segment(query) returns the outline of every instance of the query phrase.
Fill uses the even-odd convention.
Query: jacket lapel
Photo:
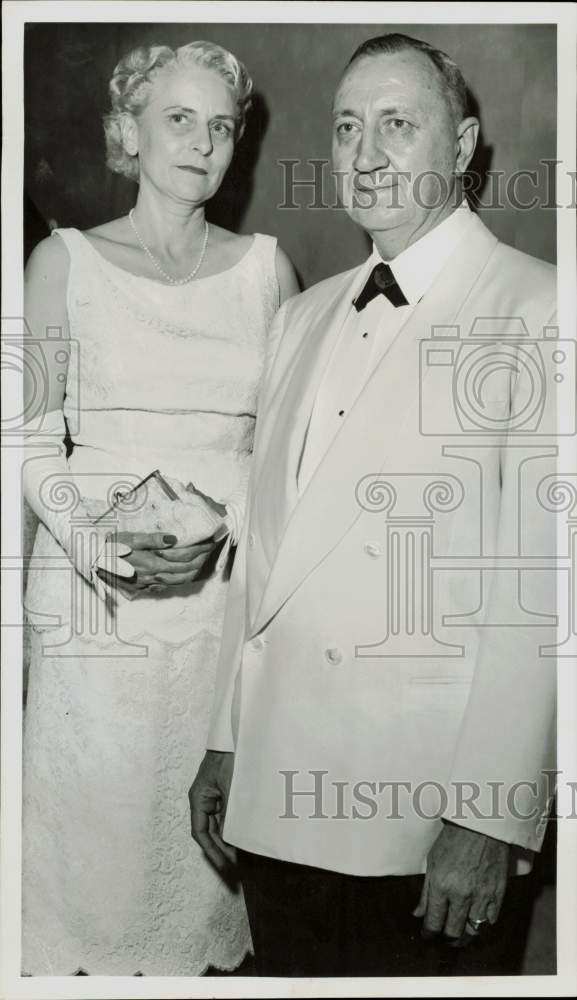
[[[474,221],[465,247],[461,244],[449,260],[430,291],[420,302],[373,373],[300,498],[296,491],[296,470],[304,433],[333,337],[322,339],[322,330],[318,329],[314,373],[307,378],[310,356],[306,348],[293,370],[294,374],[279,414],[278,433],[270,437],[269,462],[265,462],[257,493],[262,511],[284,490],[292,498],[284,525],[278,525],[278,550],[267,557],[272,566],[257,613],[249,618],[251,636],[261,630],[310,573],[337,544],[361,513],[356,496],[356,486],[363,476],[382,470],[390,452],[397,446],[403,425],[418,400],[419,384],[419,340],[430,338],[432,326],[453,323],[498,241],[478,220]],[[335,314],[341,327],[350,305],[350,285]],[[296,408],[297,418],[293,433],[287,402]],[[266,488],[272,486],[276,476],[276,489],[267,494]],[[285,435],[291,437],[286,464],[287,448]],[[267,465],[276,466],[274,473],[269,472]]]
[[[291,335],[292,352],[291,357],[275,389],[275,393],[264,417],[265,424],[262,428],[262,457],[255,471],[254,501],[251,522],[258,526],[259,548],[248,555],[247,592],[247,622],[251,622],[261,602],[265,585],[278,552],[281,540],[291,513],[298,501],[297,470],[310,415],[318,387],[336,338],[366,269],[364,265],[340,277],[340,287],[336,296],[334,283],[330,283],[323,296],[294,318],[287,317],[286,322],[293,327]]]
[[[311,413],[320,383],[334,345],[366,269],[364,265],[343,277],[344,283],[336,299],[333,292],[318,305],[296,320],[302,332],[300,347],[296,346],[289,366],[277,388],[274,412],[268,416],[272,425],[256,477],[255,495],[256,521],[264,530],[261,535],[269,562],[273,563],[288,519],[299,499],[297,484],[297,470]]]

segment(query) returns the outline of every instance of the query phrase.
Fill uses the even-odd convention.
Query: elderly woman
[[[109,166],[138,182],[138,200],[129,214],[84,233],[74,229],[58,230],[36,248],[27,268],[26,313],[31,330],[40,336],[48,326],[62,329],[64,347],[45,358],[48,378],[42,427],[28,426],[24,495],[40,519],[34,553],[45,568],[30,573],[27,606],[34,611],[33,649],[25,720],[23,880],[23,972],[32,975],[198,975],[213,967],[230,971],[241,963],[251,945],[241,890],[211,867],[189,837],[186,791],[203,753],[226,589],[228,552],[240,529],[255,421],[257,392],[267,353],[267,329],[280,301],[298,290],[291,264],[269,235],[239,236],[206,222],[205,206],[219,188],[242,132],[252,82],[234,55],[211,43],[195,42],[174,50],[164,46],[136,49],[118,63],[110,85],[112,108],[105,121]]]

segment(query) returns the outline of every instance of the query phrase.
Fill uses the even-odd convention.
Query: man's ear
[[[129,114],[124,114],[120,123],[122,142],[125,150],[128,155],[133,156],[137,155],[138,151],[138,127],[133,116]]]
[[[473,117],[469,117],[462,120],[458,126],[457,131],[457,148],[456,173],[461,174],[465,172],[471,160],[474,153],[478,138],[480,124],[477,118]]]

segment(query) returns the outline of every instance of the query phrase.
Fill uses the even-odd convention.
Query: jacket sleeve
[[[535,365],[521,366],[512,395],[512,414],[519,414],[529,401],[531,373],[542,367],[546,397],[543,414],[531,433],[508,433],[501,448],[501,498],[496,562],[469,700],[460,731],[448,787],[449,804],[444,818],[495,838],[533,850],[540,850],[554,791],[555,745],[556,669],[554,650],[556,639],[556,516],[543,501],[546,485],[552,481],[556,468],[554,373],[548,369],[547,353],[535,345],[532,356]],[[511,587],[511,570],[498,569],[516,556],[521,557],[515,585]],[[474,805],[463,809],[463,795],[475,797]]]

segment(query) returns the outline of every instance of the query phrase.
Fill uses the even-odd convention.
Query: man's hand
[[[474,937],[475,930],[467,921],[482,920],[494,924],[498,917],[506,888],[510,848],[508,844],[460,826],[446,823],[428,855],[426,876],[420,901],[413,915],[424,918],[423,933],[427,937],[443,932],[450,937],[459,939],[466,933]]]
[[[234,848],[223,841],[221,835],[233,770],[234,756],[233,752],[220,752],[209,750],[202,761],[195,779],[188,792],[191,817],[191,834],[217,869],[221,872],[236,862],[236,852]]]

